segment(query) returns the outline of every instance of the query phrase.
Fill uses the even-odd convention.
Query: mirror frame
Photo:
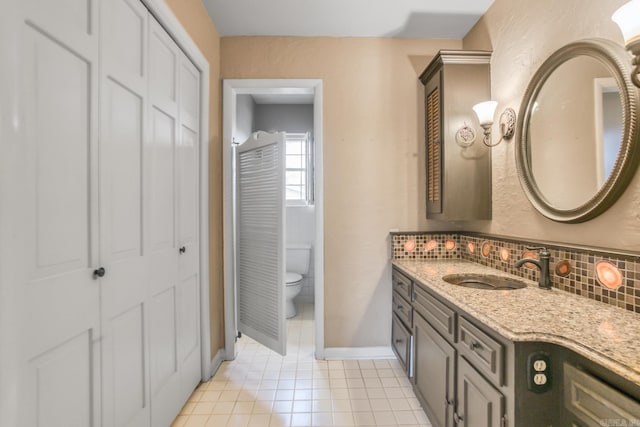
[[[518,120],[516,144],[516,165],[521,185],[528,199],[538,212],[553,221],[569,223],[583,222],[598,216],[611,207],[624,191],[635,174],[640,158],[638,119],[638,102],[640,91],[631,82],[631,60],[625,49],[612,41],[603,39],[587,39],[565,45],[551,55],[534,74],[526,90],[520,109]],[[584,55],[597,59],[609,69],[619,88],[622,102],[624,128],[622,134],[622,139],[617,159],[610,175],[593,197],[583,204],[573,209],[558,209],[548,202],[537,186],[530,163],[530,138],[529,133],[531,115],[536,98],[549,77],[560,65],[573,58]]]

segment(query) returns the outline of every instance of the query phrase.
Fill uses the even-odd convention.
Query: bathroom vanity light
[[[484,134],[483,143],[489,147],[495,147],[504,139],[508,140],[512,138],[514,134],[516,122],[516,116],[515,111],[511,108],[505,109],[501,115],[499,121],[501,137],[496,143],[492,143],[492,126],[494,122],[494,116],[497,105],[497,101],[486,101],[472,106],[478,118],[480,126],[484,129]]]
[[[612,20],[619,26],[624,38],[626,48],[633,56],[632,63],[634,67],[631,78],[635,86],[640,87],[640,79],[638,75],[640,71],[640,0],[631,0],[616,11],[612,16]]]

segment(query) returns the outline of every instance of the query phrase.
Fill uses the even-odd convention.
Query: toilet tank
[[[289,244],[286,248],[286,268],[287,272],[291,272],[298,273],[302,275],[307,275],[309,268],[311,250],[311,246],[307,244]]]

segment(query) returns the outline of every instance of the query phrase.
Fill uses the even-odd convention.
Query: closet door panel
[[[151,18],[149,30],[149,89],[151,129],[145,152],[147,159],[147,172],[145,186],[147,190],[149,207],[147,215],[150,247],[148,260],[149,270],[150,313],[151,321],[149,325],[151,372],[152,425],[169,425],[185,401],[180,393],[180,376],[178,324],[179,320],[178,307],[177,271],[179,252],[176,239],[176,150],[179,123],[177,98],[178,66],[179,50],[177,46],[164,30],[155,20]]]
[[[145,263],[144,224],[143,153],[147,122],[146,51],[147,11],[141,3],[135,0],[110,0],[101,2],[101,26],[102,32],[100,175],[100,231],[101,263],[107,272],[102,279],[103,405],[103,426],[108,427],[123,427],[149,425],[150,419],[148,329],[147,267]]]
[[[100,395],[99,358],[99,282],[92,277],[94,264],[97,260],[97,201],[92,195],[93,184],[97,179],[95,160],[97,137],[97,35],[90,30],[95,20],[95,11],[90,10],[82,17],[57,13],[47,18],[37,2],[25,1],[21,53],[25,109],[25,123],[24,157],[25,181],[15,183],[24,193],[25,209],[19,213],[24,216],[24,229],[12,230],[24,238],[24,248],[16,248],[16,253],[26,256],[27,282],[19,284],[20,298],[26,304],[18,308],[22,316],[20,320],[21,382],[17,386],[21,426],[93,426],[98,424]],[[76,5],[81,9],[87,3],[79,1]]]

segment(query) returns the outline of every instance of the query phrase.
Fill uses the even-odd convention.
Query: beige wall
[[[599,2],[586,2],[582,0],[497,0],[464,40],[464,47],[468,49],[490,49],[494,51],[492,59],[492,97],[500,103],[499,109],[510,106],[518,110],[526,87],[532,75],[546,58],[555,50],[568,43],[579,39],[598,37],[610,39],[622,44],[622,35],[609,17],[626,0],[614,0]],[[522,190],[516,172],[514,152],[514,140],[493,149],[493,221],[465,224],[466,229],[519,237],[633,250],[640,250],[640,179],[636,176],[626,191],[614,206],[600,216],[586,223],[569,225],[556,223],[546,219],[531,207]]]
[[[210,290],[211,316],[211,346],[212,358],[224,345],[224,311],[222,257],[222,173],[221,150],[221,118],[220,107],[221,103],[220,82],[220,38],[201,0],[165,0],[168,5],[209,62],[210,70],[210,109],[209,124],[210,174]]]
[[[424,170],[423,123],[420,119],[423,94],[417,77],[440,48],[461,48],[461,40],[403,40],[364,38],[224,37],[221,43],[221,78],[317,78],[323,80],[324,114],[325,274],[325,346],[330,347],[387,346],[390,334],[391,298],[387,246],[388,233],[391,228],[417,229],[424,202],[418,170]]]

